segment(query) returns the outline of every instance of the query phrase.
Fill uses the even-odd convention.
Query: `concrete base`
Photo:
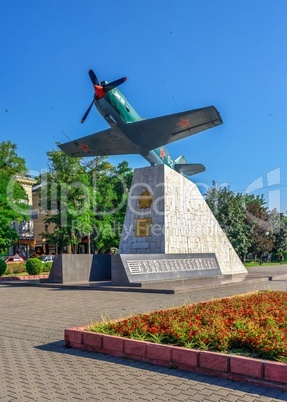
[[[111,262],[112,286],[138,286],[142,287],[145,284],[170,282],[179,283],[178,281],[188,279],[192,281],[192,279],[199,278],[222,275],[222,273],[218,264],[215,254],[130,254],[118,254],[112,256]]]
[[[65,284],[74,283],[87,283],[93,281],[107,281],[111,280],[111,254],[101,254],[97,255],[89,254],[60,254],[55,256],[50,274],[47,282],[56,283],[61,283]]]
[[[140,255],[138,254],[170,255],[215,254],[222,274],[227,275],[242,274],[247,272],[224,232],[215,218],[195,184],[164,164],[145,168],[136,169],[133,177],[121,240],[119,247],[119,254]]]

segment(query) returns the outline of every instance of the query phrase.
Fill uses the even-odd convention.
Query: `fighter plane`
[[[211,106],[168,115],[149,119],[141,118],[117,87],[126,81],[126,76],[110,83],[104,80],[100,83],[94,71],[89,69],[89,75],[94,88],[94,97],[81,122],[83,123],[94,105],[110,126],[108,129],[59,145],[60,149],[72,157],[85,157],[130,154],[139,154],[147,160],[151,165],[165,164],[187,177],[204,171],[205,167],[201,164],[187,164],[184,154],[174,160],[170,155],[165,145],[192,135],[221,124],[222,120],[219,113],[215,107]]]

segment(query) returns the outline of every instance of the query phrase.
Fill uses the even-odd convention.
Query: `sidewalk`
[[[269,281],[287,278],[287,264],[285,265],[275,265],[273,266],[263,265],[259,267],[249,267],[247,274],[228,275],[213,277],[201,277],[186,279],[144,283],[142,287],[113,286],[110,281],[82,283],[72,283],[68,284],[54,283],[47,282],[47,277],[31,276],[30,279],[26,276],[20,279],[11,277],[7,278],[3,277],[0,278],[0,284],[29,285],[54,288],[73,289],[81,289],[92,288],[96,290],[114,291],[156,293],[185,293],[189,291],[194,291],[198,290],[219,288],[227,286],[232,286],[243,285],[254,283],[258,283],[262,281]]]
[[[31,286],[16,283],[0,284],[0,401],[121,401],[222,401],[271,402],[277,400],[287,401],[287,392],[248,385],[183,371],[165,368],[131,360],[66,348],[63,341],[64,329],[89,323],[107,317],[112,319],[128,316],[135,313],[144,312],[200,301],[263,289],[287,291],[287,266],[282,265],[277,267],[258,267],[249,270],[248,278],[238,283],[213,283],[199,284],[191,289],[172,294],[162,293],[127,292],[123,290],[103,291],[91,286],[71,286],[54,287],[38,284]]]

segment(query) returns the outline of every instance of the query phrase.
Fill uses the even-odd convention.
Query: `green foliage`
[[[2,259],[0,259],[0,276],[4,275],[4,274],[6,270],[7,266],[6,262]]]
[[[82,220],[88,221],[88,217],[91,212],[87,210],[83,204],[89,196],[86,192],[88,182],[85,176],[85,169],[81,163],[81,159],[76,158],[72,158],[60,151],[52,151],[47,153],[49,159],[50,165],[49,171],[41,177],[42,185],[42,190],[40,194],[40,206],[45,209],[48,215],[46,219],[46,223],[55,223],[55,228],[54,232],[45,234],[48,243],[57,244],[59,253],[62,253],[64,246],[71,244],[74,249],[78,242],[77,235],[74,234],[75,221]]]
[[[218,222],[222,227],[234,248],[237,252],[239,256],[245,255],[251,245],[252,231],[250,224],[248,222],[245,211],[245,197],[241,194],[234,194],[228,187],[218,187],[214,181],[213,186],[206,194],[206,201]]]
[[[285,250],[287,250],[287,224],[286,217],[281,213],[280,213],[275,209],[269,213],[268,218],[269,221],[272,228],[272,237],[274,245],[272,252],[277,254],[284,253]]]
[[[27,170],[24,159],[19,157],[16,153],[16,145],[11,143],[10,141],[0,143],[0,251],[6,251],[8,247],[12,245],[17,239],[17,232],[12,226],[12,221],[17,221],[19,222],[27,218],[28,209],[27,200],[27,196],[24,190],[14,178],[17,175],[21,175],[26,174]]]
[[[103,252],[112,247],[118,247],[126,207],[128,190],[131,183],[132,173],[126,162],[120,163],[116,168],[106,161],[106,157],[97,157],[87,162],[81,159],[71,158],[60,151],[52,151],[48,153],[50,164],[49,172],[41,177],[42,187],[40,198],[40,206],[47,210],[48,215],[45,223],[54,223],[56,229],[51,233],[44,233],[47,243],[57,244],[59,254],[63,251],[63,246],[72,245],[72,253],[77,253],[79,244],[85,236],[92,246],[95,252]]]
[[[248,195],[239,193],[235,194],[227,187],[218,187],[213,182],[213,187],[206,193],[206,200],[215,217],[226,233],[228,238],[240,257],[244,258],[248,252],[259,257],[271,252],[282,252],[287,249],[287,224],[282,213],[281,215],[276,211],[269,212],[265,204],[263,196]]]
[[[26,213],[28,212],[28,204],[24,202],[27,200],[27,196],[24,190],[17,181],[10,177],[4,172],[0,169],[0,251],[5,251],[10,246],[17,240],[17,233],[12,224],[13,221],[17,221],[19,222],[23,220],[27,217]]]
[[[51,268],[52,268],[53,262],[46,262],[44,263],[43,264],[43,272],[50,272]]]
[[[41,273],[43,269],[43,262],[36,258],[31,258],[27,260],[25,264],[27,272],[30,275],[37,275]]]
[[[246,203],[246,215],[249,223],[252,228],[252,242],[250,246],[248,251],[260,257],[269,252],[274,248],[272,227],[268,219],[268,210],[265,206],[265,202],[263,196],[248,195],[245,197]]]
[[[27,168],[25,163],[25,159],[18,156],[16,151],[18,146],[10,141],[4,141],[0,143],[0,170],[5,171],[8,176],[11,177],[14,175],[23,175],[27,174]]]
[[[279,263],[280,261],[280,254],[282,253],[283,255],[283,261],[286,262],[287,260],[287,251],[285,251],[283,252],[273,252],[271,257],[271,261],[275,263],[275,262]]]
[[[26,268],[25,263],[9,263],[11,264],[7,264],[7,269],[5,274],[8,275],[13,275],[26,272]]]

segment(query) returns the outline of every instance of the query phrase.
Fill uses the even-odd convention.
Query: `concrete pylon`
[[[167,166],[163,164],[135,170],[119,249],[119,254],[140,255],[153,254],[178,255],[202,255],[215,254],[222,275],[247,273],[247,271],[233,248],[226,235],[218,223],[196,185],[192,182]]]

